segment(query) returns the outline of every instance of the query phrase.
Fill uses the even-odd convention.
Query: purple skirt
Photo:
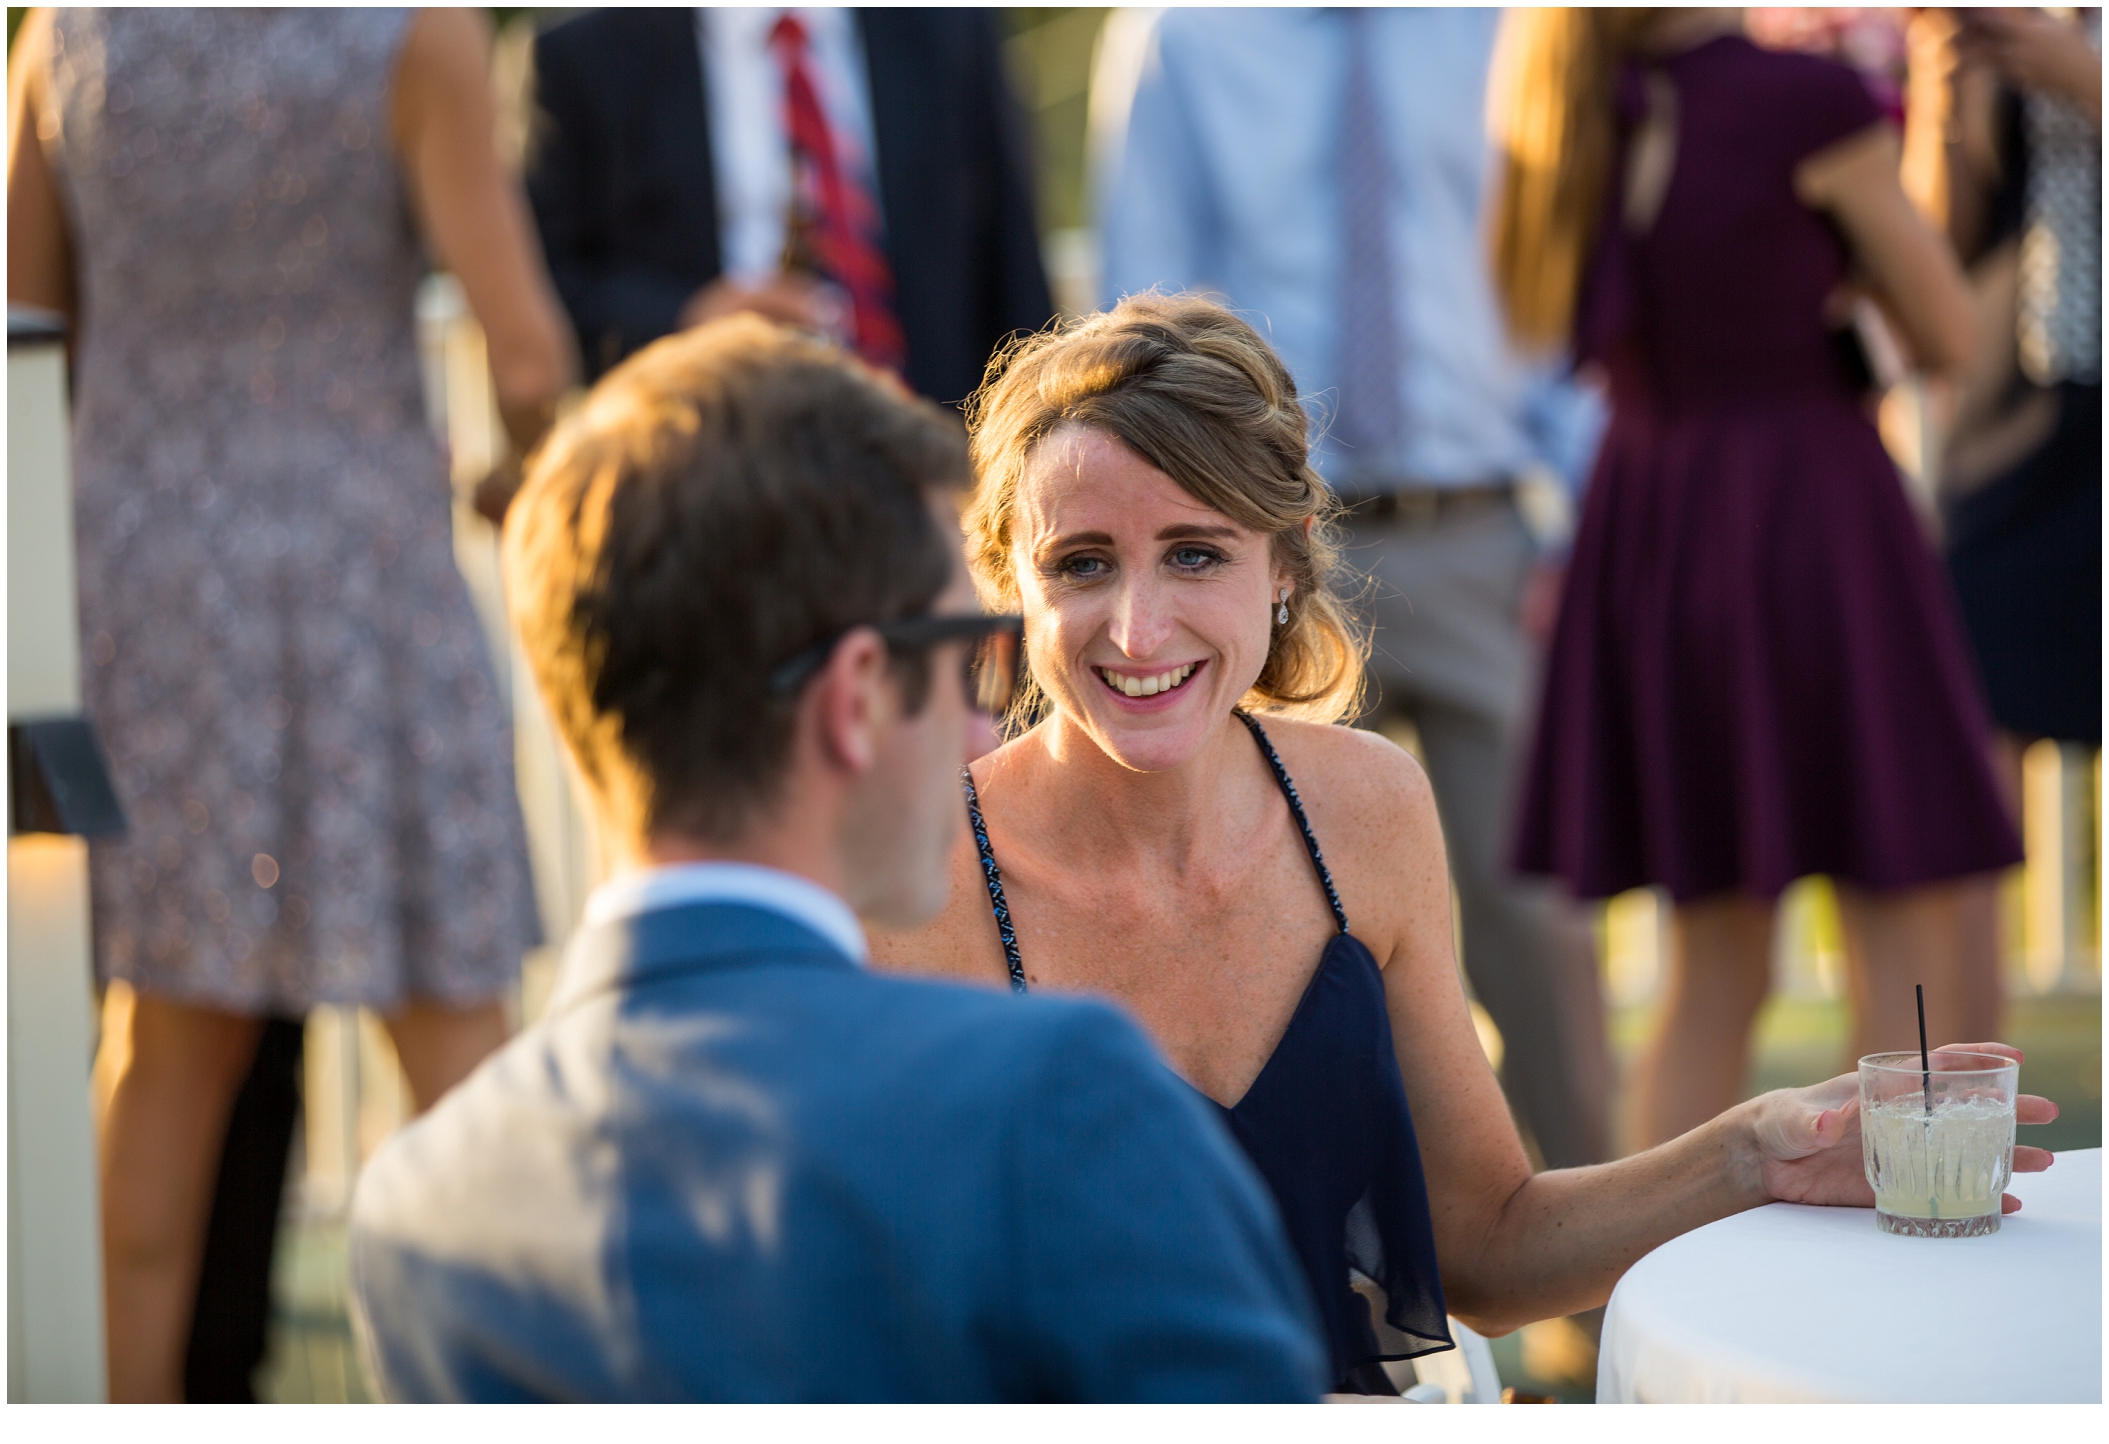
[[[1801,875],[1824,874],[1871,889],[1901,888],[2000,869],[2022,859],[2020,843],[1989,768],[1990,724],[1949,587],[1873,427],[1846,396],[1812,389],[1669,414],[1620,398],[1591,483],[1568,572],[1522,798],[1514,860],[1519,871],[1557,876],[1585,899],[1657,884],[1682,901],[1732,889],[1770,899]]]

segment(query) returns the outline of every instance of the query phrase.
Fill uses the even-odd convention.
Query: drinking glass
[[[1876,1199],[1876,1222],[1884,1232],[1919,1237],[1956,1238],[1995,1233],[2000,1226],[2001,1196],[2011,1177],[2019,1065],[1997,1055],[1950,1049],[1932,1052],[1923,1067],[1919,1052],[1880,1053],[1858,1060],[1864,1166]]]

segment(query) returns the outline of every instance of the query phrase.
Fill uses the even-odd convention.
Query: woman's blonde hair
[[[1018,485],[1034,447],[1061,425],[1092,427],[1112,436],[1203,504],[1270,538],[1273,559],[1293,580],[1288,622],[1276,628],[1266,661],[1242,706],[1330,723],[1358,711],[1367,639],[1332,586],[1339,563],[1336,498],[1308,460],[1308,421],[1287,369],[1252,327],[1220,305],[1197,296],[1145,294],[1125,298],[1112,311],[1057,325],[1016,342],[998,354],[968,408],[972,454],[979,480],[964,517],[969,562],[986,605],[1016,611],[1020,598],[1011,554]],[[1037,712],[1042,700],[1036,687],[1010,720],[1015,726]]]
[[[1518,8],[1504,16],[1489,83],[1489,120],[1501,171],[1491,230],[1492,268],[1512,336],[1522,347],[1540,351],[1562,348],[1570,340],[1577,297],[1607,199],[1616,140],[1615,90],[1618,64],[1663,13],[1653,8]]]

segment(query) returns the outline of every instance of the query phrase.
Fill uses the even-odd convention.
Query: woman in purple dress
[[[1898,184],[1899,139],[1856,75],[1827,60],[1761,51],[1742,37],[1740,11],[1519,11],[1496,104],[1509,154],[1495,236],[1497,277],[1519,340],[1573,351],[1605,372],[1614,409],[1576,537],[1523,795],[1515,862],[1594,899],[1653,884],[1674,898],[1676,943],[1663,1010],[1640,1080],[1640,1143],[1666,1140],[1734,1102],[1743,1087],[1750,1032],[1767,990],[1775,899],[1796,877],[1830,875],[1844,914],[1858,1055],[1915,1038],[1913,983],[1926,983],[1927,1023],[1935,1036],[1990,1034],[1980,958],[1967,940],[1990,873],[2020,860],[2020,845],[1989,768],[1990,728],[1944,577],[1878,437],[1841,333],[1852,282],[1879,303],[1921,369],[1941,372],[1966,358],[1972,334],[1967,294],[1951,252],[1916,216]]]

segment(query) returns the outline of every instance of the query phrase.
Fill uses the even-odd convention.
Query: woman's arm
[[[76,305],[72,259],[62,203],[45,154],[40,127],[45,115],[44,78],[49,65],[51,12],[41,7],[33,10],[23,23],[9,63],[7,190],[7,296],[9,301],[42,307],[73,320]]]
[[[1973,350],[1975,321],[1969,294],[1951,246],[1927,224],[1906,196],[1899,178],[1901,149],[1894,129],[1885,121],[1835,143],[1802,161],[1794,173],[1797,196],[1810,207],[1828,212],[1838,223],[1887,314],[1894,320],[1920,369],[1937,374],[1965,365]]]
[[[1517,1253],[1511,1209],[1533,1184],[1531,1168],[1501,1088],[1473,1027],[1454,953],[1451,890],[1444,841],[1431,786],[1417,761],[1377,734],[1355,729],[1283,724],[1274,729],[1294,775],[1304,779],[1304,799],[1357,932],[1380,961],[1397,1062],[1411,1111],[1424,1172],[1445,1300],[1450,1312],[1484,1333],[1498,1334],[1565,1309],[1536,1307],[1535,1292],[1519,1300],[1511,1260]]]
[[[1532,1175],[1501,1090],[1474,1034],[1452,950],[1448,878],[1432,794],[1417,765],[1379,738],[1351,768],[1363,818],[1327,820],[1328,835],[1342,833],[1341,855],[1383,856],[1391,886],[1375,889],[1367,877],[1350,905],[1359,912],[1377,904],[1388,917],[1371,935],[1389,942],[1384,968],[1387,1007],[1425,1171],[1446,1303],[1452,1313],[1483,1333],[1501,1335],[1526,1323],[1602,1305],[1625,1270],[1658,1245],[1707,1222],[1775,1200],[1871,1206],[1859,1145],[1856,1078],[1848,1076],[1751,1100],[1668,1144],[1611,1164]],[[2045,1099],[2023,1098],[2016,1112],[2021,1123],[2048,1122],[2057,1112]],[[2048,1153],[2017,1146],[2013,1166],[2024,1173],[2049,1166]],[[2019,1056],[1999,1044],[1967,1047]],[[1325,795],[1350,795],[1343,784]]]
[[[1471,1291],[1450,1307],[1484,1332],[1503,1332],[1530,1321],[1602,1305],[1625,1270],[1653,1248],[1700,1225],[1772,1201],[1867,1207],[1875,1201],[1865,1178],[1860,1138],[1857,1077],[1848,1073],[1809,1088],[1779,1090],[1751,1099],[1670,1143],[1614,1163],[1537,1175],[1507,1201],[1469,1275]],[[2025,1094],[2016,1100],[2018,1124],[2052,1122],[2059,1110],[2046,1099]],[[2012,1151],[2015,1172],[2037,1172],[2050,1167],[2051,1153],[2019,1144]],[[2020,1052],[1994,1042],[1945,1046],[2021,1059]],[[1445,1291],[1451,1287],[1452,1265],[1444,1259]],[[2002,1211],[2014,1212],[2020,1203],[2007,1195]]]
[[[423,229],[440,263],[457,276],[485,335],[494,388],[515,452],[523,457],[550,424],[559,398],[577,375],[572,340],[550,286],[521,192],[498,158],[489,75],[490,50],[486,24],[479,14],[462,8],[417,11],[400,60],[393,105],[394,136]]]

